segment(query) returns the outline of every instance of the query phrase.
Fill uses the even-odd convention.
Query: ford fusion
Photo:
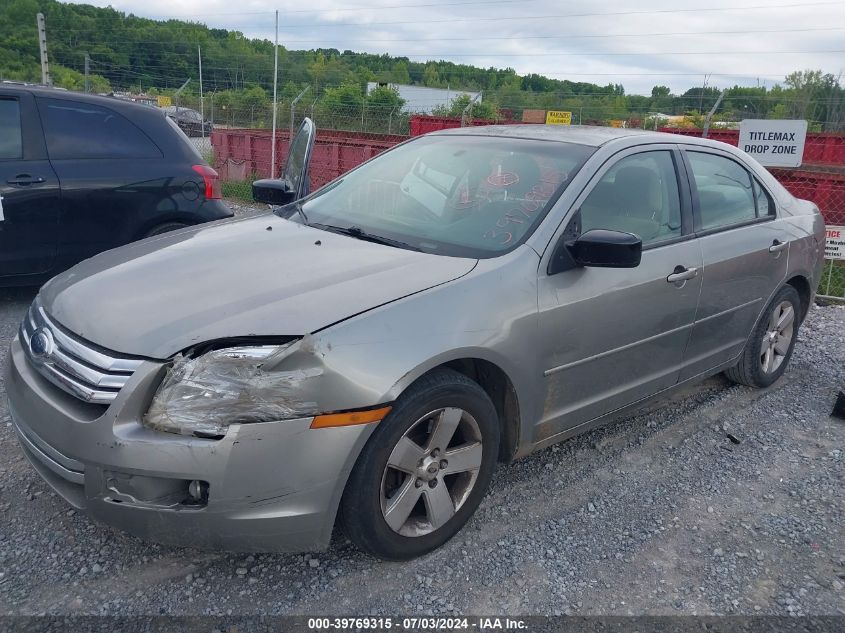
[[[281,179],[254,183],[257,200],[274,203],[266,213],[165,234],[97,255],[51,280],[40,290],[11,346],[6,381],[11,413],[22,449],[35,469],[68,503],[109,524],[154,541],[235,550],[316,550],[327,547],[336,522],[361,549],[385,559],[407,559],[438,548],[463,527],[480,503],[496,466],[592,428],[661,393],[719,372],[742,384],[763,388],[783,375],[814,294],[822,261],[824,225],[815,205],[794,198],[761,166],[738,149],[707,140],[627,130],[526,125],[442,131],[401,144],[311,194],[306,193],[314,127],[305,121]]]

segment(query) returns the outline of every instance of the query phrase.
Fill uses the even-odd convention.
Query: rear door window
[[[756,204],[757,216],[759,218],[775,215],[775,207],[773,199],[766,189],[758,182],[756,178],[753,178],[753,187]]]
[[[18,159],[22,159],[23,155],[22,138],[22,132],[19,102],[15,99],[4,98],[0,98],[0,160]]]
[[[758,217],[757,206],[752,186],[751,176],[742,166],[730,159],[719,155],[689,150],[687,154],[696,185],[699,202],[700,224],[699,231],[725,227],[750,221]]]
[[[86,103],[55,99],[39,99],[39,105],[45,132],[48,152],[51,159],[103,159],[158,158],[163,155],[156,145],[135,125],[123,116],[110,108]]]

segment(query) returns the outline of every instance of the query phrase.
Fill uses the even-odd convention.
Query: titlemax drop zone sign
[[[787,167],[797,167],[801,165],[808,123],[804,120],[777,120],[751,119],[740,122],[739,148],[752,156],[764,166]]]

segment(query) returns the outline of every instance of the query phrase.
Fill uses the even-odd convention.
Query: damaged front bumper
[[[17,337],[12,341],[6,379],[11,416],[24,452],[35,469],[63,499],[97,519],[145,539],[177,545],[244,551],[313,551],[328,547],[337,509],[349,472],[375,425],[369,424],[311,430],[312,417],[230,426],[222,439],[205,439],[160,432],[140,424],[165,371],[165,365],[151,361],[143,363],[109,406],[84,404],[47,381],[30,366]]]

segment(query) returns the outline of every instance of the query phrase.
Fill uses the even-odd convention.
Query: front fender
[[[526,246],[500,258],[481,260],[476,270],[456,280],[380,307],[305,337],[295,344],[267,370],[301,371],[300,399],[316,403],[320,413],[370,407],[396,400],[408,386],[427,371],[450,361],[469,358],[485,360],[498,366],[510,379],[517,394],[524,429],[530,429],[538,403],[542,407],[542,374],[537,365],[537,268],[540,257]]]

